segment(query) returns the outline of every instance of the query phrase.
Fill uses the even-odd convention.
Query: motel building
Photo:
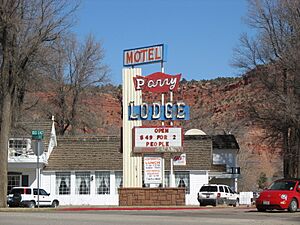
[[[123,188],[123,154],[121,148],[121,136],[94,136],[58,137],[56,141],[54,122],[50,121],[35,121],[24,123],[18,123],[21,132],[14,133],[9,140],[8,159],[8,190],[16,186],[24,186],[37,187],[37,157],[34,153],[32,147],[31,131],[36,129],[45,131],[44,141],[44,153],[39,157],[40,177],[40,187],[55,196],[60,201],[60,205],[119,205],[119,188]],[[239,168],[236,163],[236,159],[239,147],[234,135],[223,135],[209,136],[200,130],[193,129],[186,132],[184,136],[184,153],[165,153],[164,158],[164,188],[170,188],[170,158],[173,159],[174,187],[181,186],[183,179],[185,187],[185,205],[199,205],[197,198],[197,193],[203,184],[212,183],[220,183],[227,184],[237,191],[237,179],[239,175]],[[141,187],[148,190],[158,190],[160,185],[142,185]],[[146,153],[143,157],[147,157]]]
[[[181,74],[173,75],[165,74],[163,69],[164,57],[164,45],[156,45],[147,47],[124,50],[124,67],[122,72],[123,84],[123,114],[122,135],[110,136],[72,136],[56,137],[54,120],[44,121],[18,122],[9,139],[8,160],[8,190],[16,186],[40,187],[53,195],[60,201],[60,205],[105,205],[140,206],[199,205],[196,195],[203,184],[214,183],[227,184],[237,191],[237,181],[240,171],[237,165],[237,155],[240,147],[233,135],[206,135],[203,131],[195,129],[184,131],[182,127],[172,125],[176,121],[189,120],[189,107],[184,103],[184,99],[177,101],[173,100],[179,85]],[[160,72],[156,72],[149,75],[142,75],[142,69],[133,66],[149,63],[160,63],[161,67]],[[143,102],[143,95],[146,92],[162,94],[159,102]]]

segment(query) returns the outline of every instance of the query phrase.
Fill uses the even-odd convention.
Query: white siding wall
[[[115,175],[113,171],[111,171],[110,176],[110,195],[100,195],[96,194],[95,181],[95,172],[91,170],[91,176],[94,176],[94,178],[91,182],[91,195],[81,195],[75,194],[75,172],[71,172],[71,195],[56,195],[56,181],[55,172],[50,172],[44,171],[46,172],[42,172],[41,179],[41,188],[45,189],[48,192],[55,196],[60,201],[60,205],[119,205],[119,197],[117,192],[116,194],[115,181]],[[186,194],[186,205],[199,205],[197,198],[197,194],[201,186],[208,183],[208,171],[190,171],[190,194]]]
[[[56,195],[56,181],[55,172],[43,172],[41,180],[41,188],[42,188],[49,192],[53,195],[60,201],[60,205],[118,205],[119,203],[118,193],[116,193],[115,188],[115,176],[114,171],[110,173],[110,195],[102,195],[96,194],[95,179],[95,171],[91,171],[91,176],[94,176],[93,180],[90,185],[90,195],[81,195],[75,194],[75,172],[71,172],[71,184],[70,195]]]
[[[208,183],[208,172],[206,171],[191,171],[190,174],[190,194],[187,194],[186,197],[186,205],[199,205],[199,203],[197,199],[197,194],[201,186]]]

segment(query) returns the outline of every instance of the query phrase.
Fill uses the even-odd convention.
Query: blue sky
[[[167,61],[165,64],[165,73],[174,74],[182,73],[182,78],[189,80],[213,79],[219,77],[233,77],[239,75],[239,70],[230,66],[233,54],[233,48],[237,46],[240,35],[244,32],[251,32],[241,17],[246,16],[247,10],[247,0],[83,0],[78,13],[77,23],[74,28],[75,33],[82,39],[91,32],[102,45],[105,51],[105,62],[111,69],[110,78],[113,84],[122,84],[123,52],[124,49],[134,48],[158,44],[166,44],[168,49],[167,56]],[[160,71],[160,64],[142,65],[143,75],[148,75],[152,73]]]

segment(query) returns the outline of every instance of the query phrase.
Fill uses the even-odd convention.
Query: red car
[[[276,181],[271,184],[269,188],[261,192],[259,197],[257,198],[256,203],[256,207],[258,211],[262,212],[268,210],[274,210],[272,209],[283,210],[288,209],[289,212],[296,212],[299,207],[300,209],[300,179],[298,178],[296,179],[293,178],[289,179],[281,179]]]

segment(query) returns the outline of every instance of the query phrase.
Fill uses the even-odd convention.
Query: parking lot
[[[80,208],[71,208],[67,210],[61,210],[64,208],[52,209],[45,208],[39,209],[10,209],[0,210],[0,220],[1,225],[46,225],[50,224],[63,225],[111,225],[125,224],[123,225],[146,225],[150,224],[163,225],[203,224],[213,225],[218,224],[233,225],[237,224],[266,225],[295,225],[299,224],[300,218],[300,212],[292,213],[278,211],[274,211],[262,213],[257,211],[255,208],[241,207],[234,208],[232,207],[215,207],[175,208],[158,208],[154,209],[148,208],[126,208],[128,209],[115,207],[113,208]]]

